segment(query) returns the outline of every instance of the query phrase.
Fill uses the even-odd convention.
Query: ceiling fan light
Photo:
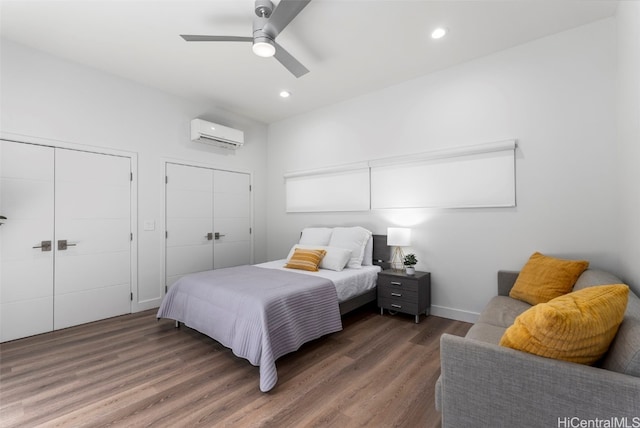
[[[254,41],[252,48],[253,52],[258,56],[263,57],[272,57],[275,53],[275,47],[270,40],[266,39],[259,41]]]

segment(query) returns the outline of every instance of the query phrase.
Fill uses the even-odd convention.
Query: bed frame
[[[387,235],[372,235],[373,239],[373,264],[380,266],[384,270],[390,268],[391,250],[387,243]],[[374,287],[363,294],[353,297],[339,304],[340,315],[344,315],[360,307],[377,300],[377,287]],[[180,325],[179,321],[175,321],[175,327],[178,329]]]
[[[373,235],[373,264],[381,266],[382,270],[390,268],[391,251],[387,243],[387,235]],[[343,315],[355,309],[377,300],[377,287],[374,287],[363,294],[354,297],[339,304],[340,311],[340,315]]]

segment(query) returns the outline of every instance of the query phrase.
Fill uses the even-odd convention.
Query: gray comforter
[[[209,336],[232,350],[235,355],[249,360],[252,365],[260,366],[260,389],[264,392],[271,390],[277,382],[276,359],[299,348],[303,343],[342,329],[336,290],[333,283],[327,279],[286,271],[248,266],[240,266],[187,275],[179,280],[170,288],[157,313],[157,318],[167,318],[176,320]]]

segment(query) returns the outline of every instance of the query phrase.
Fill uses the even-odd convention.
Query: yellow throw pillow
[[[547,302],[559,296],[569,293],[572,289],[578,278],[589,265],[589,261],[577,260],[567,260],[546,256],[536,251],[529,259],[519,274],[514,285],[509,294],[510,297],[523,301],[532,305]]]
[[[593,364],[605,354],[616,334],[619,326],[623,319],[628,300],[629,286],[622,284],[612,284],[585,288],[532,307],[517,317],[501,338],[500,345],[545,357],[585,364]]]
[[[293,254],[284,267],[287,268],[311,271],[318,271],[318,267],[326,253],[326,251],[322,249],[304,249],[296,248]]]

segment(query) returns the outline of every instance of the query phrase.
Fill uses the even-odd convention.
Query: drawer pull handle
[[[403,308],[402,307],[401,305],[393,304],[391,304],[391,307],[399,309]]]
[[[392,291],[391,296],[397,297],[401,297],[403,295],[400,293],[393,293]]]
[[[391,284],[392,285],[400,286],[403,284],[400,282],[396,282],[392,281]]]

